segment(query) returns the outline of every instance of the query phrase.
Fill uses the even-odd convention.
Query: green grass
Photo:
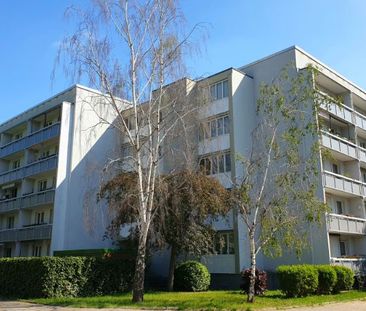
[[[174,292],[170,293],[164,292],[153,292],[145,294],[145,298],[143,303],[135,304],[131,304],[131,294],[123,294],[112,296],[103,296],[79,298],[34,299],[31,302],[55,306],[105,308],[166,308],[210,310],[214,309],[237,310],[254,310],[266,308],[283,308],[299,306],[308,306],[334,302],[338,302],[354,300],[366,300],[366,292],[360,291],[351,291],[342,293],[335,295],[311,296],[302,298],[286,298],[278,291],[268,291],[264,297],[256,297],[256,302],[253,304],[246,303],[246,296],[237,291],[207,291],[209,292],[192,293]]]

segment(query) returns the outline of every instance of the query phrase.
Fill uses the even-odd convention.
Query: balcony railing
[[[366,262],[366,258],[362,257],[358,258],[336,257],[331,257],[331,264],[336,265],[344,266],[349,268],[353,270],[354,271],[358,271],[364,267]]]
[[[354,111],[355,119],[356,126],[357,126],[363,129],[364,130],[366,130],[366,116],[365,116],[360,113],[356,111]]]
[[[17,229],[2,229],[4,230],[0,230],[0,242],[9,242],[16,241],[17,239]]]
[[[9,199],[0,201],[0,213],[5,212],[11,211],[14,210],[19,209],[21,204],[21,199],[20,197],[16,197],[16,198]]]
[[[326,171],[324,171],[323,174],[323,185],[327,187],[342,191],[353,194],[358,196],[362,196],[363,194],[363,184],[359,181],[341,175]]]
[[[27,177],[52,170],[57,168],[57,155],[54,155],[47,158],[34,162],[22,167],[0,174],[0,184],[12,182]]]
[[[55,203],[54,202],[55,191],[56,190],[52,189],[44,191],[19,197],[6,200],[0,201],[0,213],[2,213],[23,208],[29,208],[46,205]]]
[[[0,158],[7,156],[25,149],[60,135],[60,124],[59,122],[32,133],[27,136],[15,141],[9,143],[1,147],[0,148]]]
[[[55,190],[54,189],[50,189],[45,191],[27,195],[22,197],[21,207],[24,208],[28,208],[43,205],[52,204],[54,201],[55,194]]]
[[[350,123],[353,123],[353,117],[352,119],[353,114],[353,110],[350,108],[342,104],[336,104],[325,100],[324,103],[321,104],[321,108],[338,117]]]
[[[351,142],[325,131],[322,131],[322,145],[326,147],[341,153],[351,157],[353,158],[357,158],[357,146]]]
[[[359,218],[342,215],[336,214],[330,214],[328,215],[329,223],[329,231],[332,232],[342,233],[355,234],[362,234],[362,235],[366,234],[366,219]]]
[[[46,224],[44,225],[40,225],[23,228],[18,230],[18,234],[17,239],[20,241],[36,240],[51,239],[52,225],[50,224]]]

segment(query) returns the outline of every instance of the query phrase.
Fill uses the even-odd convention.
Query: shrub
[[[131,262],[125,260],[118,263],[108,259],[100,259],[80,257],[41,257],[39,258],[8,258],[0,260],[0,297],[15,298],[33,298],[64,297],[72,297],[89,294],[90,295],[113,293],[117,291],[126,290],[132,279],[130,271],[134,271]]]
[[[264,271],[256,269],[255,291],[255,295],[263,295],[267,288],[267,273]],[[241,277],[243,282],[240,287],[244,293],[248,294],[250,281],[251,271],[250,269],[246,269],[241,272]]]
[[[349,268],[342,266],[332,266],[337,276],[337,280],[335,285],[333,289],[333,293],[338,293],[343,290],[351,290],[353,286],[354,282],[354,272]]]
[[[201,291],[205,291],[209,289],[211,278],[210,274],[208,271],[207,267],[200,263],[195,261],[187,261],[177,267],[175,271],[174,278],[174,286],[175,290],[184,291],[194,291],[192,292]]]
[[[318,288],[317,290],[318,294],[328,294],[332,293],[337,281],[337,274],[333,267],[328,265],[319,265],[315,266],[318,272]]]
[[[288,297],[300,297],[309,295],[315,293],[318,287],[318,273],[317,269],[313,266],[307,265],[289,265],[287,266],[279,266],[277,269],[278,276],[280,288],[283,293]]]

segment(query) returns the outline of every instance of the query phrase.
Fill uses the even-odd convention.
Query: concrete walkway
[[[38,305],[27,303],[22,302],[6,301],[0,301],[0,311],[117,311],[121,310],[126,311],[136,311],[136,309],[121,309],[109,308],[104,309],[82,308],[69,308],[48,306]],[[302,311],[366,311],[366,301],[354,301],[350,302],[332,304],[326,304],[321,306],[311,307],[304,307],[287,309],[285,310]],[[148,311],[145,308],[144,311]],[[280,310],[278,309],[272,309],[275,310]]]

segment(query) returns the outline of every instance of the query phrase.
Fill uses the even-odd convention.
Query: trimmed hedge
[[[187,261],[178,266],[175,271],[174,276],[174,289],[180,291],[191,291],[195,292],[200,291],[205,291],[209,288],[211,280],[211,276],[206,266],[205,266],[199,262],[195,261]]]
[[[336,283],[333,289],[333,293],[338,293],[343,290],[350,290],[352,289],[354,284],[355,278],[354,272],[349,268],[342,266],[332,266],[336,273],[337,277]]]
[[[265,271],[256,269],[255,291],[255,295],[259,296],[264,294],[267,289],[267,274]],[[243,282],[240,286],[241,290],[248,295],[249,291],[251,273],[251,269],[246,269],[241,272],[241,278]]]
[[[0,259],[0,297],[13,298],[38,298],[61,297],[72,297],[89,295],[110,294],[128,290],[131,283],[133,271],[133,262],[126,260],[105,259],[99,258],[71,257],[42,257],[38,258],[12,258]]]
[[[318,271],[318,288],[317,290],[318,294],[330,294],[332,293],[337,281],[337,274],[333,266],[325,265],[318,265],[314,267],[316,267]]]
[[[281,291],[288,297],[301,297],[313,294],[317,291],[318,285],[318,273],[317,269],[313,266],[307,265],[290,265],[286,266],[278,266],[277,270],[280,286]]]
[[[337,293],[343,290],[348,290],[352,289],[354,282],[354,272],[349,268],[341,266],[319,265],[289,265],[287,266],[279,266],[277,270],[281,291],[288,297],[298,297],[310,295],[315,293],[320,294],[326,294]]]

